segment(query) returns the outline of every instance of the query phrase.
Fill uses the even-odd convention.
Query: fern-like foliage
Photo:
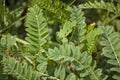
[[[4,74],[3,70],[3,66],[0,62],[0,80],[7,80],[8,79],[7,75]],[[0,51],[0,53],[1,53],[1,52]],[[0,56],[1,57],[1,54]],[[0,60],[1,62],[1,59]]]
[[[75,7],[68,7],[68,9],[71,13],[70,18],[71,21],[76,21],[76,27],[75,27],[71,37],[71,38],[75,39],[73,40],[78,42],[78,44],[83,42],[85,39],[86,28],[85,17],[83,17],[84,14],[81,9],[74,6]]]
[[[0,72],[0,80],[7,80],[8,78],[6,77],[8,76],[3,73],[2,68],[1,67]]]
[[[16,40],[16,36],[12,36],[11,34],[5,34],[7,35],[2,35],[1,39],[0,40],[0,56],[3,55],[1,56],[10,55],[14,55],[14,53],[11,53],[18,50],[18,46]]]
[[[72,76],[76,78],[72,79],[74,80],[78,79],[77,78],[81,80],[89,80],[87,79],[92,80],[105,80],[106,78],[105,76],[104,79],[101,75],[103,74],[101,72],[103,71],[100,69],[95,69],[96,65],[96,62],[92,60],[92,59],[91,55],[86,52],[82,52],[79,50],[81,50],[83,46],[78,46],[80,47],[76,46],[76,47],[72,44],[64,44],[66,45],[62,45],[58,48],[55,47],[54,49],[49,49],[48,54],[47,54],[49,59],[54,61],[60,64],[64,64],[64,66],[70,67],[74,68],[73,72],[74,74],[74,70],[78,72],[75,73],[75,76],[73,74]],[[62,69],[64,73],[64,68],[60,68],[60,72]],[[66,64],[68,63],[69,65]],[[58,72],[57,70],[56,72]]]
[[[49,11],[53,12],[54,13],[58,13],[56,12],[60,9],[57,8],[63,9],[61,8],[65,7],[65,4],[63,3],[59,0],[43,0],[45,1],[39,0],[31,0],[31,4],[37,4],[42,8],[47,9]],[[32,3],[32,2],[33,2],[34,3]]]
[[[9,49],[14,46],[17,47],[16,38],[16,36],[12,36],[9,34],[5,35],[3,35],[0,41],[1,48],[2,47],[6,47],[4,48]]]
[[[71,73],[72,74],[67,74],[66,69],[67,68],[63,65],[61,65],[61,62],[57,61],[58,63],[57,65],[55,61],[53,61],[50,57],[52,56],[48,57],[50,56],[48,54],[46,58],[45,56],[41,54],[37,59],[37,61],[39,64],[37,66],[37,70],[41,73],[46,74],[42,76],[41,75],[41,79],[43,79],[47,78],[51,80],[76,80],[76,78],[75,74]]]
[[[63,40],[61,41],[63,42],[68,42],[67,38],[66,37],[71,33],[73,29],[76,25],[76,22],[74,21],[70,22],[72,21],[68,21],[66,22],[65,22],[62,29],[61,28],[59,32],[57,32],[57,34],[58,38]]]
[[[101,29],[100,28],[96,28],[92,30],[86,34],[87,45],[88,53],[90,53],[90,55],[93,51],[95,47],[96,42],[98,37],[101,33]]]
[[[33,71],[32,67],[27,65],[28,64],[23,64],[10,57],[4,57],[3,60],[4,68],[4,72],[11,75],[15,76],[17,79],[22,80],[39,80],[40,75],[38,73],[34,71]]]
[[[27,35],[26,40],[30,43],[29,48],[30,50],[34,51],[38,51],[44,49],[42,48],[46,42],[46,38],[48,37],[48,29],[46,20],[43,16],[42,9],[36,5],[30,8],[29,9],[27,15],[26,21],[26,25],[27,29],[26,27]]]
[[[38,4],[41,8],[45,10],[45,13],[50,20],[52,21],[58,19],[56,20],[60,20],[64,22],[68,17],[69,16],[65,14],[67,13],[68,15],[68,13],[65,9],[68,5],[59,0],[30,0],[30,3],[33,4]],[[52,15],[52,16],[51,17],[51,15]]]
[[[102,39],[101,45],[103,46],[103,55],[108,58],[107,63],[111,64],[113,66],[110,68],[110,72],[111,71],[117,72],[117,74],[114,74],[113,77],[115,80],[120,80],[120,37],[118,32],[115,32],[113,27],[111,26],[105,26],[107,27],[103,27],[102,29],[104,33]]]
[[[84,4],[79,5],[80,8],[87,9],[93,8],[100,9],[104,9],[110,11],[108,12],[113,12],[117,14],[118,16],[119,14],[120,9],[119,6],[120,4],[119,4],[116,6],[112,3],[105,2],[102,0],[100,2],[96,1],[94,3],[90,2],[90,1]]]

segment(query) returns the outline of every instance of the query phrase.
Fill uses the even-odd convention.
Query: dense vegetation
[[[0,0],[0,80],[120,80],[120,0]]]

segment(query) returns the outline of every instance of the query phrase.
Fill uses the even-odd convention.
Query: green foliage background
[[[0,80],[120,80],[120,0],[0,0]]]

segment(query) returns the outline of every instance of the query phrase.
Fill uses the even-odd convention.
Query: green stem
[[[0,33],[2,33],[10,28],[14,25],[19,21],[23,21],[21,20],[25,19],[26,16],[24,16],[22,17],[11,24],[7,27],[1,30],[0,29]]]
[[[73,3],[77,0],[74,0],[72,1],[67,5],[71,6],[73,4],[75,4]]]
[[[19,38],[16,38],[17,43],[18,42],[26,45],[26,44],[30,44],[29,43]]]
[[[17,42],[18,42],[25,45],[28,44],[30,44],[24,40],[23,40],[19,38],[15,38]],[[1,34],[0,33],[0,37],[5,36],[7,35]]]
[[[115,48],[114,48],[112,43],[110,39],[108,34],[106,33],[107,38],[110,45],[112,49],[114,55],[116,59],[119,66],[120,66],[120,62],[116,51],[115,52]]]

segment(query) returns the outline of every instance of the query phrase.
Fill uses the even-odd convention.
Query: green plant
[[[4,67],[5,65],[4,69],[4,73],[5,72],[9,74],[13,74],[12,75],[17,77],[17,79],[26,80],[39,80],[40,75],[38,75],[40,74],[32,70],[32,67],[27,65],[28,64],[23,63],[23,64],[19,62],[18,62],[12,58],[8,57],[4,57],[3,59]]]
[[[104,46],[103,49],[103,55],[108,58],[107,63],[112,65],[114,65],[110,67],[110,71],[114,71],[119,73],[114,74],[113,77],[114,79],[119,80],[120,78],[120,74],[119,76],[120,70],[120,55],[119,48],[120,40],[119,36],[120,38],[119,33],[115,32],[113,28],[114,27],[106,27],[102,29],[104,33],[102,38],[101,45]]]
[[[102,0],[100,2],[96,1],[94,3],[90,2],[90,1],[84,4],[79,5],[79,7],[81,7],[83,9],[98,9],[107,10],[108,12],[107,13],[107,17],[105,17],[106,19],[104,21],[103,25],[105,25],[111,22],[111,21],[115,19],[119,16],[120,16],[119,13],[120,13],[120,9],[119,6],[120,8],[120,3],[117,3],[115,6],[114,2],[106,2]],[[110,11],[111,12],[115,14],[112,18],[109,18]]]
[[[0,14],[1,21],[0,19],[1,24],[0,26],[4,26],[4,29],[0,28],[0,80],[120,80],[120,43],[120,33],[114,30],[114,27],[109,25],[109,22],[119,17],[120,10],[119,9],[120,4],[118,1],[116,5],[112,3],[103,1],[99,2],[95,1],[94,3],[90,2],[81,4],[77,7],[78,6],[73,5],[76,0],[71,0],[66,3],[59,0],[33,0],[29,1],[23,1],[28,8],[26,14],[21,16],[20,13],[17,17],[17,12],[19,9],[11,10],[8,8],[8,11],[6,15]],[[109,10],[107,14],[111,14],[111,12],[115,15],[111,20],[109,16],[109,20],[101,22],[103,26],[98,25],[100,24],[94,23],[88,24],[84,13],[87,13],[82,9],[90,9],[92,8]],[[13,32],[16,28],[17,23],[23,22],[21,26],[25,26],[26,35],[21,35],[26,37],[20,38],[18,33],[17,35],[17,31]],[[4,20],[7,16],[10,17],[10,13],[14,13],[15,18],[8,18],[8,20]],[[4,7],[2,3],[0,3],[0,11],[6,12],[7,8],[3,8],[6,10],[2,10],[1,7]],[[58,28],[52,33],[53,28]],[[53,34],[56,39],[52,40]],[[20,8],[20,11],[21,12],[25,10]],[[17,1],[20,5],[22,2]],[[3,22],[7,22],[8,24],[4,24]]]
[[[41,0],[31,0],[30,3],[32,5],[36,4],[34,5],[38,4],[41,8],[42,9],[44,9],[44,13],[45,17],[49,18],[48,19],[48,23],[51,23],[49,24],[58,22],[59,19],[61,23],[62,22],[63,22],[67,19],[68,19],[69,16],[67,16],[70,14],[65,10],[68,5],[69,4],[66,4],[59,0],[43,0],[45,1]],[[67,15],[65,14],[69,14]]]
[[[30,43],[28,47],[31,49],[29,50],[36,51],[38,52],[39,50],[41,52],[43,45],[45,45],[46,41],[47,43],[46,39],[48,36],[48,30],[47,23],[44,17],[43,18],[42,10],[41,8],[40,10],[38,6],[33,6],[35,7],[30,8],[28,14],[27,13],[26,24],[25,25],[27,26],[26,31],[28,32],[27,35],[29,37],[26,37],[26,41],[28,41]]]

